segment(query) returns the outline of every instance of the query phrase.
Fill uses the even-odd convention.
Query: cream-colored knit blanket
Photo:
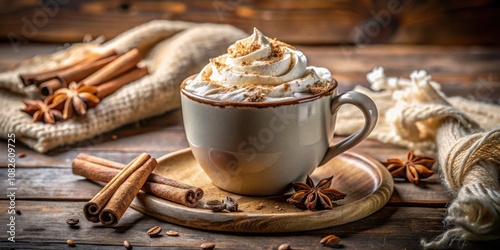
[[[500,238],[500,106],[473,101],[458,97],[446,97],[439,89],[441,85],[432,81],[425,71],[414,71],[409,79],[386,77],[382,68],[377,68],[366,76],[371,85],[371,89],[357,86],[355,90],[364,93],[373,99],[379,110],[379,122],[369,138],[414,149],[428,155],[437,155],[442,183],[454,198],[448,206],[445,221],[451,227],[444,234],[429,242],[422,240],[422,246],[426,248],[450,248],[453,242],[472,240],[487,240]],[[353,107],[346,106],[340,109],[338,115],[343,122],[337,124],[336,133],[351,134],[361,127],[364,123],[363,115]]]
[[[3,110],[0,114],[0,134],[4,137],[9,133],[15,133],[17,138],[39,152],[45,152],[58,146],[72,144],[95,136],[135,121],[154,116],[179,107],[179,85],[187,77],[201,70],[203,66],[207,64],[209,59],[224,53],[229,45],[246,36],[242,31],[229,25],[203,24],[157,20],[138,26],[122,34],[102,45],[94,43],[76,44],[69,48],[50,55],[38,56],[20,63],[11,71],[0,73],[0,106]],[[145,55],[143,62],[149,67],[150,74],[125,86],[112,95],[102,100],[96,108],[89,110],[86,116],[52,125],[41,123],[32,123],[30,117],[20,111],[25,105],[20,101],[28,96],[32,96],[34,91],[32,87],[25,89],[19,78],[19,73],[30,73],[53,69],[68,64],[90,53],[100,53],[112,48],[121,54],[135,47],[139,48],[141,54]]]

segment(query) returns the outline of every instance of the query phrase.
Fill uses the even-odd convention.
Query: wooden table
[[[25,152],[25,157],[16,159],[16,176],[15,207],[22,213],[15,216],[15,243],[8,242],[7,225],[10,215],[6,213],[9,202],[7,195],[0,197],[0,223],[1,227],[0,248],[66,249],[66,239],[74,240],[78,248],[113,249],[122,245],[124,240],[130,241],[135,249],[165,246],[174,249],[198,249],[202,242],[215,242],[218,249],[277,249],[280,244],[287,243],[295,249],[324,249],[319,242],[322,237],[333,233],[341,238],[341,244],[347,249],[419,249],[421,238],[431,239],[444,232],[446,228],[442,221],[450,198],[445,192],[437,176],[424,180],[418,186],[404,182],[396,182],[392,197],[384,207],[367,218],[340,226],[312,231],[282,234],[241,234],[219,233],[193,229],[163,222],[129,208],[117,227],[107,228],[85,221],[82,214],[83,205],[99,191],[99,186],[71,173],[70,165],[72,160],[78,153],[83,152],[121,162],[127,162],[143,151],[157,157],[187,147],[179,109],[156,117],[144,120],[98,136],[90,140],[56,149],[46,154],[37,153],[20,143],[16,143],[16,153]],[[464,47],[368,46],[334,47],[329,46],[311,47],[298,46],[308,57],[311,65],[325,66],[330,68],[341,85],[341,91],[345,91],[358,84],[367,85],[364,75],[375,66],[384,66],[388,75],[407,76],[415,69],[424,69],[431,73],[434,80],[442,83],[444,92],[449,95],[461,95],[486,101],[498,103],[500,99],[500,48]],[[59,45],[27,44],[16,54],[8,43],[0,46],[0,71],[24,58],[54,51]],[[367,140],[352,149],[380,160],[395,156],[404,157],[406,149],[371,140]],[[3,152],[0,156],[0,188],[7,191],[7,141],[3,138],[0,143]],[[145,232],[154,225],[160,225],[164,231],[174,230],[180,233],[179,237],[164,236],[157,238],[149,238]],[[500,241],[468,243],[464,249],[493,249],[500,245]],[[79,227],[70,228],[65,220],[73,216],[80,217]]]

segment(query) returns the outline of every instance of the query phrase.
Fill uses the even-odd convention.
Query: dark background
[[[126,30],[139,24],[155,19],[179,20],[197,22],[230,23],[250,33],[253,27],[258,27],[263,33],[293,44],[354,44],[358,45],[371,44],[423,44],[446,45],[500,45],[500,1],[488,0],[461,0],[445,1],[431,0],[425,1],[411,0],[359,0],[355,1],[343,0],[294,0],[290,1],[274,0],[269,1],[257,0],[187,0],[165,1],[146,0],[142,1],[120,0],[101,1],[55,0],[24,0],[14,1],[0,0],[0,41],[22,43],[35,41],[64,43],[69,42],[80,42],[87,34],[94,38],[103,35],[109,39]]]

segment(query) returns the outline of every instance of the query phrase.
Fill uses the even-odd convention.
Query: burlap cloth
[[[382,68],[377,68],[366,76],[371,85],[371,89],[358,86],[354,90],[364,93],[373,99],[379,110],[379,122],[369,138],[414,149],[426,155],[435,155],[439,163],[439,171],[442,183],[454,199],[448,206],[445,223],[449,229],[443,234],[428,242],[423,239],[421,243],[424,248],[450,248],[455,241],[463,245],[469,240],[488,240],[500,238],[500,106],[473,101],[460,97],[447,97],[439,90],[441,85],[432,81],[425,71],[416,71],[411,74],[410,79],[386,77]],[[343,123],[337,123],[336,134],[351,134],[363,126],[364,120],[362,113],[349,105],[339,109],[338,118]]]
[[[5,138],[8,133],[16,133],[16,138],[39,152],[45,152],[58,146],[72,144],[139,120],[161,114],[180,106],[179,91],[179,85],[186,77],[200,71],[202,67],[208,63],[209,58],[225,53],[228,46],[237,40],[247,36],[244,32],[232,26],[227,25],[205,24],[157,20],[136,27],[103,44],[92,43],[76,44],[69,48],[50,55],[38,56],[20,63],[11,70],[0,74],[0,106],[2,110],[0,114],[0,135]],[[134,47],[138,48],[145,57],[143,61],[148,67],[151,73],[144,77],[127,85],[112,95],[102,100],[96,108],[90,109],[85,117],[49,125],[38,122],[33,124],[30,117],[20,111],[25,105],[20,101],[27,96],[32,96],[34,91],[33,87],[25,88],[18,77],[19,73],[30,73],[53,69],[70,63],[89,53],[100,53],[110,48],[115,49],[119,54],[124,53]]]

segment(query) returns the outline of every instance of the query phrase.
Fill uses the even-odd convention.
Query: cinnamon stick
[[[97,92],[96,94],[98,98],[102,99],[108,96],[125,85],[138,79],[148,74],[148,70],[147,67],[138,68],[136,67],[131,70],[107,82],[101,84],[97,86]]]
[[[63,87],[67,87],[68,86],[64,86],[58,79],[54,78],[40,84],[39,87],[39,92],[40,96],[44,97],[44,98],[50,95],[51,95],[57,90]]]
[[[204,194],[202,189],[195,187],[169,179],[155,173],[151,173],[148,177],[147,182],[143,185],[142,190],[148,193],[161,198],[190,207],[195,207]],[[98,157],[82,153],[80,153],[73,161],[72,165],[73,173],[95,181],[109,182],[124,166],[123,164]]]
[[[123,73],[128,71],[137,65],[142,59],[138,49],[133,49],[128,52],[122,55],[112,62],[102,68],[93,74],[82,80],[84,84],[94,86],[99,85],[110,80]]]
[[[19,76],[22,82],[26,86],[32,85],[34,84],[38,86],[44,82],[56,78],[58,74],[79,64],[91,62],[97,60],[111,56],[117,53],[113,50],[109,50],[101,54],[89,56],[76,60],[68,65],[62,66],[62,67],[47,71],[35,73],[31,73],[21,74]]]
[[[123,215],[139,191],[146,181],[147,177],[154,169],[158,164],[155,159],[150,156],[150,157],[139,169],[135,171],[126,179],[124,183],[120,185],[118,189],[113,195],[100,214],[99,219],[103,225],[108,226],[112,226],[116,225]],[[126,168],[121,171],[121,172],[125,172]]]
[[[68,66],[67,66],[48,71],[44,72],[36,73],[32,73],[20,74],[19,76],[22,82],[25,86],[35,85],[39,85],[42,83],[55,78],[59,72],[60,72],[69,68],[73,66],[74,65],[70,65]]]
[[[148,154],[144,153],[137,157],[119,172],[106,184],[104,188],[95,195],[84,207],[84,214],[87,220],[94,222],[102,221],[100,222],[107,226],[111,226],[117,223],[134,198],[137,194],[139,190],[146,181],[147,178],[157,164],[156,160]]]
[[[111,168],[120,170],[124,168],[127,165],[113,161],[95,156],[83,153],[79,153],[75,159],[80,159],[86,162],[94,163],[99,165]]]
[[[55,78],[45,82],[39,85],[39,91],[41,96],[48,96],[55,92],[56,90],[61,88],[66,87],[72,82],[77,82],[94,73],[117,58],[119,56],[114,55],[91,62],[76,66],[60,71],[56,74]]]
[[[82,80],[101,69],[106,65],[110,63],[120,56],[114,55],[84,64],[70,68],[70,69],[62,71],[56,78],[62,83],[66,86],[72,82],[77,82]]]
[[[107,167],[93,162],[89,162],[79,158],[75,158],[72,163],[72,168],[73,174],[79,175],[93,181],[108,182],[115,176],[120,172],[120,169]]]

